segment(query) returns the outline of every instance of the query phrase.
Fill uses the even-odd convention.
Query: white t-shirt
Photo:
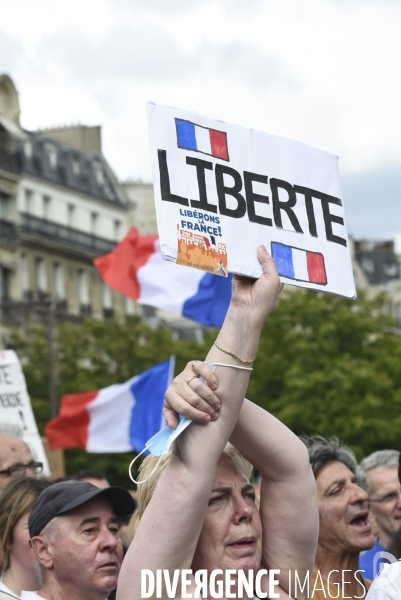
[[[0,591],[2,591],[15,597],[15,598],[19,598],[19,596],[18,596],[7,587],[3,582],[2,577],[0,579]]]
[[[401,560],[384,567],[376,577],[371,586],[366,597],[366,600],[400,600],[401,596]]]
[[[21,594],[21,600],[46,600],[41,596],[39,596],[37,592],[31,591],[22,591]]]

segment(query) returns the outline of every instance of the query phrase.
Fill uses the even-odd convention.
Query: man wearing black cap
[[[29,516],[29,531],[33,550],[40,564],[43,582],[38,592],[22,592],[22,599],[29,600],[105,600],[110,592],[115,588],[122,560],[122,545],[119,536],[118,518],[132,513],[135,508],[135,502],[127,490],[117,487],[100,489],[89,483],[72,480],[55,484],[44,490],[36,502]]]

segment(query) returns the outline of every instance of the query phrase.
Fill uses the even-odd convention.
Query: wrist
[[[255,318],[251,312],[244,315],[244,311],[230,308],[227,313],[223,326],[216,339],[217,344],[213,346],[219,355],[222,351],[219,346],[230,351],[227,354],[231,354],[232,358],[227,360],[240,364],[241,361],[237,361],[233,355],[239,357],[247,363],[255,358],[256,351],[258,346],[263,320]]]
[[[259,311],[248,307],[242,304],[238,304],[231,302],[227,311],[224,323],[229,323],[234,324],[236,328],[241,328],[255,331],[255,333],[261,332],[264,323],[266,319],[266,315],[261,315]]]

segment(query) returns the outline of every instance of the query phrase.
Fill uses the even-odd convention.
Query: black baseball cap
[[[70,480],[54,484],[45,489],[40,495],[36,501],[30,513],[28,521],[30,538],[37,536],[43,529],[54,517],[62,515],[73,509],[78,507],[96,497],[104,497],[111,501],[117,517],[122,517],[133,513],[136,507],[136,502],[128,491],[121,487],[114,486],[104,489],[100,489],[88,482],[83,482],[75,480]]]

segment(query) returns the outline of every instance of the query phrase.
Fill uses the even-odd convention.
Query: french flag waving
[[[206,326],[221,327],[225,317],[231,297],[231,277],[220,277],[197,269],[185,267],[162,259],[158,236],[140,236],[135,228],[131,228],[126,236],[112,252],[93,261],[106,285],[142,304],[153,306],[194,320]]]
[[[195,151],[224,160],[229,161],[227,141],[227,134],[224,132],[204,127],[183,119],[175,118],[177,137],[177,144],[179,148]]]
[[[80,447],[90,453],[142,451],[146,442],[164,426],[162,411],[165,392],[173,376],[174,366],[174,356],[167,361],[161,362],[122,384],[116,384],[97,391],[64,395],[61,399],[61,405],[58,417],[48,422],[44,429],[52,449],[64,449]]]

